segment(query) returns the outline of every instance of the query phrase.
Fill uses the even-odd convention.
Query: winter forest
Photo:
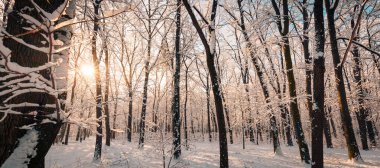
[[[33,0],[0,0],[0,7],[0,142],[0,168],[25,168],[124,167],[291,167],[380,167],[380,1],[373,0]]]

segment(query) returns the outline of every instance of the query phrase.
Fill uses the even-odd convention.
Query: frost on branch
[[[12,14],[20,21],[16,24],[9,22],[6,28],[0,32],[0,36],[5,38],[0,38],[0,99],[2,103],[0,105],[0,111],[5,113],[9,110],[26,114],[31,111],[39,111],[45,114],[50,114],[59,109],[59,104],[57,100],[59,93],[57,90],[64,90],[66,87],[66,81],[69,51],[67,47],[71,38],[71,31],[70,27],[62,27],[56,30],[54,25],[72,20],[72,17],[67,17],[63,19],[58,19],[64,12],[65,8],[69,1],[67,0],[51,5],[56,6],[55,10],[50,10],[54,7],[47,7],[39,2],[32,1],[28,2],[16,2],[14,8],[16,8],[20,5],[26,5],[20,10],[13,10]],[[55,29],[55,32],[50,31]],[[17,106],[12,105],[17,103]],[[25,106],[18,106],[23,104]]]
[[[0,133],[5,136],[0,137],[0,150],[0,166],[7,167],[43,167],[43,160],[53,141],[58,132],[62,122],[59,116],[61,108],[58,98],[62,91],[66,86],[66,80],[59,81],[54,79],[65,79],[67,74],[68,58],[69,53],[67,50],[71,34],[66,33],[66,36],[60,36],[55,33],[61,30],[61,34],[65,34],[65,27],[56,30],[55,26],[61,19],[69,0],[42,1],[24,0],[15,0],[7,21],[7,25],[0,32],[0,125]]]

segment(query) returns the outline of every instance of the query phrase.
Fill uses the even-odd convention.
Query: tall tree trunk
[[[157,87],[160,87],[156,85],[155,86],[153,90],[153,96],[152,111],[152,126],[151,131],[153,132],[157,132],[157,116],[156,112],[157,96],[158,96],[157,93]],[[155,83],[158,83],[158,74],[156,73],[155,79]]]
[[[65,137],[64,145],[68,145],[68,141],[70,132],[70,128],[71,124],[68,124],[67,127]]]
[[[139,148],[143,148],[144,146],[145,132],[145,122],[147,106],[147,98],[148,86],[150,70],[150,60],[151,56],[152,40],[153,32],[152,34],[151,16],[152,18],[151,11],[151,4],[150,0],[148,2],[148,27],[147,49],[147,57],[145,61],[144,69],[145,73],[143,89],[142,100],[141,116],[140,120],[139,131],[140,135],[139,136]]]
[[[143,148],[144,144],[145,130],[145,120],[146,116],[147,98],[148,85],[149,77],[149,62],[147,58],[145,65],[144,70],[145,68],[145,74],[143,90],[142,101],[142,105],[140,122],[139,129],[140,136],[139,137],[139,148]],[[151,55],[150,54],[150,50],[151,40],[148,40],[148,55]],[[151,56],[147,56],[149,57]]]
[[[224,95],[224,92],[221,92],[221,94],[223,101],[224,105],[224,109],[226,117],[227,125],[230,139],[228,140],[230,140],[230,144],[233,144],[233,131],[231,126],[229,112],[230,112],[227,106],[226,100],[224,99],[226,99]],[[219,69],[219,74],[220,74],[220,70]],[[219,68],[219,66],[217,67]],[[220,76],[218,77],[220,78]],[[222,79],[218,79],[220,80]]]
[[[175,64],[174,83],[174,87],[172,103],[172,116],[173,138],[173,147],[174,151],[173,155],[175,159],[179,158],[181,154],[181,133],[180,102],[180,80],[181,58],[180,42],[181,30],[181,1],[177,0],[176,19],[176,26],[175,47]]]
[[[287,104],[283,104],[283,107],[285,115],[285,124],[288,126],[285,128],[287,140],[287,144],[290,146],[293,146],[292,132],[291,125],[289,109],[288,110]],[[282,99],[279,100],[282,100],[284,96],[285,98],[287,86],[286,77],[287,76],[283,75],[283,79],[284,81],[282,85],[283,85],[281,96]],[[283,56],[281,56],[281,68],[284,74],[285,74],[284,61]]]
[[[354,81],[356,84],[357,91],[356,92],[359,106],[357,120],[358,120],[360,137],[362,145],[362,149],[365,150],[369,150],[367,139],[366,116],[368,116],[368,111],[364,105],[364,99],[365,97],[362,85],[361,63],[359,51],[357,45],[353,44],[352,52],[354,63],[353,71],[354,75]],[[355,24],[354,17],[351,21],[351,28],[354,29]],[[354,41],[358,41],[360,39],[357,37],[359,34],[359,28],[357,32],[357,36],[354,39]],[[356,5],[355,9],[355,11],[357,7]]]
[[[94,67],[95,80],[96,90],[96,118],[98,119],[97,123],[98,125],[96,130],[97,132],[96,136],[95,149],[94,154],[93,161],[97,162],[101,159],[102,139],[102,118],[101,120],[102,114],[102,89],[101,85],[100,68],[99,66],[100,62],[97,55],[97,37],[99,29],[99,12],[101,0],[95,0],[94,4],[94,24],[92,42],[91,40],[92,59]]]
[[[57,139],[58,143],[64,144],[64,139],[66,131],[66,130],[68,123],[63,123],[57,136]]]
[[[307,143],[306,143],[302,126],[301,117],[299,112],[298,105],[296,85],[293,69],[293,65],[291,57],[289,41],[289,17],[288,0],[282,0],[282,9],[283,11],[281,16],[280,10],[275,0],[271,0],[274,9],[277,16],[276,22],[280,33],[282,38],[282,51],[284,55],[286,68],[286,75],[287,75],[289,95],[291,100],[290,105],[290,111],[292,116],[293,122],[293,126],[295,130],[301,158],[301,160],[308,164],[310,159],[309,151]],[[283,28],[282,26],[283,23]]]
[[[77,131],[76,137],[76,141],[79,141],[81,137],[81,130],[82,132],[81,127],[78,126]]]
[[[313,60],[314,64],[313,65],[313,107],[311,115],[312,143],[312,156],[311,165],[313,168],[317,168],[324,167],[323,158],[323,129],[325,120],[324,111],[324,91],[325,93],[324,81],[325,65],[324,50],[325,36],[324,31],[323,4],[323,0],[316,0],[314,4],[314,15],[315,31],[316,55]]]
[[[111,134],[110,121],[109,102],[110,76],[110,71],[109,62],[110,64],[109,58],[108,43],[107,45],[108,40],[106,36],[104,39],[104,43],[105,61],[105,81],[106,79],[105,84],[104,103],[105,120],[106,134],[106,146],[110,146],[111,140]],[[104,29],[103,31],[105,32],[105,26],[102,28]]]
[[[369,120],[367,116],[367,120],[366,123],[369,137],[370,141],[371,147],[375,148],[376,146],[375,132],[373,131],[377,128],[375,126],[374,128],[373,122],[370,118]]]
[[[333,107],[329,106],[327,108],[327,117],[330,123],[332,129],[333,135],[336,139],[337,137],[337,133],[334,120],[333,119],[331,114],[332,108]]]
[[[281,116],[283,121],[284,121],[283,123],[285,128],[284,128],[286,140],[287,145],[289,146],[293,146],[293,142],[292,137],[290,121],[289,115],[289,111],[285,104],[281,105],[280,104]]]
[[[207,94],[206,97],[207,101],[206,99],[207,107],[207,123],[209,138],[209,142],[213,141],[212,140],[211,127],[211,117],[210,102],[210,97],[209,82],[209,76],[207,76],[207,80],[206,93]]]
[[[306,99],[307,103],[307,107],[309,114],[309,116],[312,116],[313,109],[312,108],[312,86],[311,88],[312,81],[311,77],[312,71],[311,66],[312,68],[312,58],[310,58],[309,41],[309,24],[310,26],[309,20],[309,16],[307,7],[308,7],[307,0],[303,0],[302,2],[302,6],[303,26],[303,34],[302,41],[303,49],[303,53],[305,61],[305,66],[306,66],[305,70],[306,78],[306,91],[307,97]]]
[[[128,95],[129,99],[128,104],[128,120],[127,135],[127,139],[130,143],[131,142],[132,136],[132,118],[133,110],[132,112],[133,108],[133,97],[132,88],[130,88],[132,87],[128,88]]]
[[[327,13],[327,17],[329,33],[330,37],[331,48],[332,58],[333,56],[334,71],[336,80],[335,80],[337,92],[341,118],[342,127],[343,129],[347,147],[348,151],[348,156],[351,161],[351,159],[358,160],[362,160],[358,147],[355,136],[352,124],[352,120],[350,114],[347,101],[345,88],[344,84],[343,73],[340,59],[339,50],[336,37],[335,22],[334,16],[335,10],[339,2],[339,0],[334,1],[332,8],[330,0],[325,0],[325,5]]]
[[[323,132],[325,136],[326,143],[326,147],[329,148],[333,148],[331,133],[330,125],[328,120],[327,117],[327,108],[325,108],[325,114],[323,126]]]
[[[113,122],[113,129],[116,129],[117,127],[116,120],[117,122],[117,117],[118,113],[117,112],[118,108],[117,110],[118,106],[118,90],[116,90],[116,94],[114,98],[112,99],[115,101],[114,106]],[[115,139],[116,137],[116,132],[114,131],[112,131],[112,139]],[[115,86],[116,89],[119,89],[117,88],[119,87]]]
[[[184,128],[185,144],[185,148],[187,151],[189,147],[188,144],[188,131],[187,116],[187,112],[188,96],[188,67],[186,67],[185,78],[185,94],[184,111]]]
[[[199,36],[205,49],[206,53],[206,60],[208,69],[210,74],[212,90],[213,90],[214,100],[216,111],[218,125],[219,137],[220,162],[220,168],[228,168],[228,151],[226,130],[222,96],[221,95],[221,90],[220,83],[217,71],[215,65],[215,58],[216,40],[215,23],[216,13],[218,5],[218,0],[213,0],[211,11],[211,16],[210,23],[208,27],[210,37],[208,42],[194,14],[190,5],[187,0],[183,0],[184,5],[189,14],[193,24],[196,29]]]
[[[233,144],[233,134],[230,121],[229,111],[227,105],[225,96],[223,91],[223,87],[222,86],[222,90],[221,94],[224,106],[224,110],[226,117],[227,124],[230,140],[230,144]],[[218,59],[221,57],[218,57],[216,62],[219,75],[219,81],[221,81],[221,72],[222,74],[220,66]],[[253,129],[252,127],[249,128]]]
[[[31,1],[15,0],[12,10],[8,15],[6,27],[1,36],[0,63],[0,76],[2,79],[0,82],[0,106],[2,110],[0,114],[0,131],[2,135],[0,138],[0,166],[7,167],[44,167],[44,158],[57,135],[62,124],[59,113],[55,113],[61,110],[61,104],[59,101],[65,93],[58,92],[59,96],[55,96],[56,89],[66,89],[66,81],[68,66],[69,52],[65,51],[53,55],[53,38],[61,40],[65,46],[70,44],[72,34],[70,27],[62,28],[55,31],[57,32],[51,32],[55,25],[65,19],[68,20],[73,18],[73,13],[69,12],[57,18],[58,22],[51,20],[40,14],[36,8],[37,6],[48,13],[56,12],[60,13],[66,10],[67,1],[59,0],[52,2],[40,1],[32,3]],[[26,33],[33,29],[34,24],[22,16],[27,16],[37,22],[42,22],[40,26],[47,28],[36,33]],[[48,66],[52,62],[56,62],[58,59],[62,59],[64,63],[57,67]],[[26,145],[34,150],[25,153],[21,148]],[[27,130],[18,128],[27,125],[32,125],[31,129]],[[36,87],[35,82],[45,85],[44,89]],[[36,76],[40,76],[34,82],[30,83],[30,79]],[[15,114],[3,113],[7,111],[17,112],[21,114]],[[15,65],[23,67],[21,68],[13,68],[8,65]],[[17,42],[18,39],[24,41],[27,45]],[[53,122],[43,123],[43,120],[50,120]],[[23,104],[25,106],[13,107],[18,104]],[[48,37],[48,42],[43,44],[42,41],[46,41],[46,37]],[[34,68],[40,67],[44,67],[36,71]],[[26,35],[16,37],[15,35],[24,34]],[[6,31],[8,37],[3,38]],[[62,81],[59,79],[54,77],[62,77]],[[31,10],[21,10],[27,8]],[[48,117],[49,115],[57,117]],[[11,84],[16,80],[15,84]]]

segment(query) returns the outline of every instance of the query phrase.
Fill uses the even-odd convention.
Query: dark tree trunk
[[[131,86],[128,90],[128,95],[129,99],[128,106],[128,121],[127,134],[127,138],[129,142],[131,142],[132,136],[132,116],[133,112],[132,114],[133,106],[133,96],[132,89]]]
[[[356,83],[357,91],[356,90],[359,107],[357,114],[357,121],[358,119],[360,137],[362,145],[362,149],[365,150],[369,150],[367,139],[366,116],[368,116],[368,111],[364,105],[364,98],[365,100],[362,84],[361,66],[362,68],[359,51],[357,45],[353,44],[352,52],[354,63],[353,71],[354,75],[354,82]],[[351,28],[354,29],[355,23],[353,18],[351,21]],[[356,37],[355,36],[354,41],[358,41],[359,39],[360,38]],[[359,30],[359,29],[358,29],[357,34],[358,36]]]
[[[285,103],[284,102],[283,107],[285,114],[285,118],[286,116],[285,124],[288,126],[285,129],[286,133],[287,141],[288,146],[293,146],[292,131],[290,117],[289,109]],[[285,96],[286,94],[287,85],[286,82],[286,76],[284,75],[283,89],[282,88],[281,98]],[[281,56],[281,68],[283,72],[285,75],[284,61],[283,56]]]
[[[183,0],[184,5],[189,14],[193,24],[196,29],[199,36],[201,40],[206,52],[206,56],[207,66],[210,74],[212,90],[213,90],[214,100],[216,111],[218,125],[219,137],[220,162],[220,168],[228,168],[228,152],[227,139],[224,114],[223,103],[219,78],[217,72],[215,65],[215,52],[216,44],[212,42],[217,42],[216,41],[215,26],[215,20],[218,3],[218,0],[213,0],[211,11],[211,17],[210,22],[211,24],[207,27],[209,28],[210,40],[211,42],[208,42],[194,14],[190,5],[187,0]]]
[[[188,96],[188,67],[186,67],[185,78],[185,94],[184,111],[184,128],[185,144],[185,148],[187,151],[189,147],[188,144],[188,131],[187,116],[187,112]]]
[[[333,134],[334,137],[337,138],[337,133],[334,120],[333,119],[331,114],[332,108],[330,105],[327,109],[328,109],[327,111],[328,115],[327,113],[327,118],[329,121],[330,122]]]
[[[373,124],[373,121],[372,120],[367,118],[366,125],[367,123],[367,128],[370,141],[370,143],[371,147],[375,148],[376,146],[375,131],[374,133],[375,128]]]
[[[254,143],[254,132],[253,128],[252,115],[250,115],[249,124],[249,138],[250,142]]]
[[[4,80],[0,81],[0,103],[1,109],[5,111],[8,110],[15,112],[20,112],[20,114],[10,114],[0,113],[0,118],[4,119],[0,123],[0,131],[2,135],[0,138],[0,166],[7,167],[44,167],[44,158],[51,146],[58,133],[62,123],[58,113],[56,118],[48,117],[46,115],[54,115],[55,112],[61,110],[61,105],[57,100],[65,97],[66,93],[59,93],[58,97],[46,90],[64,89],[56,85],[56,79],[54,79],[52,73],[53,68],[49,67],[38,70],[40,71],[20,72],[22,68],[11,68],[0,63],[0,75]],[[68,55],[61,53],[55,55],[51,54],[54,47],[51,42],[57,33],[49,32],[42,30],[37,33],[28,33],[28,28],[32,28],[32,23],[28,21],[20,15],[22,13],[42,23],[49,22],[49,18],[46,18],[39,14],[35,7],[30,1],[16,0],[14,2],[13,9],[9,14],[6,27],[5,30],[11,36],[6,38],[2,37],[0,56],[0,60],[8,64],[17,64],[28,69],[46,65],[49,62],[55,61],[56,56],[57,58],[67,57],[62,60],[68,60]],[[48,13],[58,10],[57,12],[64,12],[58,9],[61,5],[65,5],[63,0],[58,0],[53,2],[39,1],[34,3]],[[28,80],[33,76],[42,75],[36,80],[47,85],[45,90],[27,84],[34,84]],[[65,31],[65,39],[58,38],[66,44],[70,43],[71,36],[71,32],[60,29],[56,31],[62,32]],[[26,145],[35,149],[29,153],[24,152],[18,147]],[[59,67],[54,71],[61,76],[68,67]],[[14,40],[15,35],[23,34],[27,34],[17,37],[29,45],[21,44]],[[71,19],[69,15],[64,15],[57,19],[59,22],[64,17]],[[21,129],[19,128],[26,125],[31,125],[31,129]],[[30,103],[19,107],[10,107],[10,106],[25,103]],[[15,80],[20,80],[14,85],[5,85],[10,83]],[[19,158],[20,151],[22,156],[26,154],[29,158]],[[49,38],[48,43],[43,44],[42,41],[46,41],[45,36]],[[22,93],[16,93],[23,90],[29,90],[28,92]],[[65,80],[58,85],[66,85]],[[50,120],[53,122],[44,123],[42,121]],[[13,163],[9,166],[8,157]],[[48,49],[48,51],[38,50],[43,48]],[[52,25],[57,23],[51,20]],[[27,8],[31,10],[21,10]],[[42,27],[47,27],[43,24]],[[24,86],[19,85],[24,83]],[[65,10],[65,8],[60,9]],[[8,92],[3,91],[8,90]]]
[[[58,135],[57,136],[57,142],[58,140],[57,144],[58,143],[64,144],[64,139],[66,131],[67,126],[68,124],[67,123],[63,123],[61,127]]]
[[[97,131],[96,138],[94,155],[93,160],[98,162],[101,158],[102,140],[102,120],[100,119],[102,115],[102,89],[101,84],[100,69],[99,65],[100,63],[97,54],[97,37],[99,29],[99,12],[101,0],[95,0],[94,4],[94,15],[95,13],[94,22],[94,26],[93,30],[94,32],[93,34],[91,47],[92,53],[92,59],[94,67],[95,74],[96,96],[96,118],[98,119],[97,123],[98,125],[96,131]]]
[[[319,168],[324,167],[323,158],[323,131],[325,119],[324,112],[324,91],[325,93],[324,81],[325,65],[324,50],[325,36],[324,31],[323,4],[323,0],[316,0],[314,4],[314,14],[315,32],[316,54],[314,58],[313,71],[313,106],[311,115],[312,143],[312,155],[311,166],[314,168]]]
[[[64,145],[68,145],[68,141],[70,133],[70,128],[71,124],[68,124],[67,127],[65,137]]]
[[[81,127],[78,127],[76,137],[76,141],[79,141],[82,135],[81,134],[81,130],[82,132]]]
[[[224,109],[226,117],[227,124],[229,135],[230,144],[233,144],[233,132],[230,121],[230,116],[229,112],[230,112],[227,106],[226,100],[225,99],[224,92],[221,92],[224,105]],[[219,80],[221,80],[220,78]]]
[[[276,22],[280,33],[282,38],[282,50],[285,60],[287,80],[288,80],[288,85],[289,95],[291,99],[290,106],[290,111],[292,116],[293,122],[293,126],[296,131],[296,136],[301,158],[301,160],[308,164],[310,159],[309,151],[307,143],[306,143],[302,126],[301,117],[299,112],[298,105],[296,85],[293,69],[293,65],[291,57],[289,41],[289,17],[288,0],[282,0],[282,7],[283,11],[281,15],[280,10],[275,0],[272,0],[271,2],[277,16]],[[283,23],[283,28],[282,26]]]
[[[111,134],[110,121],[109,102],[109,98],[110,80],[110,72],[109,63],[110,63],[109,59],[108,46],[107,42],[108,42],[107,38],[108,37],[104,38],[104,43],[105,61],[105,81],[105,85],[104,104],[105,119],[106,135],[106,146],[110,146],[111,140]],[[105,25],[104,28],[105,30]],[[103,31],[105,31],[104,29]]]
[[[146,109],[147,105],[147,93],[148,89],[149,73],[149,61],[146,61],[145,66],[145,76],[143,89],[142,102],[141,116],[140,120],[139,131],[140,134],[139,139],[139,148],[143,148],[144,146],[145,128]],[[150,47],[148,46],[148,53],[150,56]],[[150,41],[149,39],[148,45],[149,45],[150,45]]]
[[[326,147],[329,148],[333,148],[331,133],[330,125],[327,118],[327,111],[326,113],[327,108],[325,108],[325,114],[323,126],[323,132],[325,137],[326,143]]]
[[[112,99],[115,101],[114,106],[113,121],[113,129],[116,129],[117,127],[116,120],[117,122],[117,117],[118,113],[117,112],[118,108],[117,110],[118,104],[118,91],[116,90],[116,93],[115,98]],[[112,139],[116,139],[116,132],[114,131],[112,131]],[[118,86],[115,86],[115,89],[119,89],[118,88]]]
[[[305,61],[305,66],[306,66],[305,70],[306,78],[306,92],[307,96],[306,100],[307,102],[307,107],[309,114],[309,116],[312,116],[312,110],[313,112],[312,105],[312,89],[311,85],[312,81],[311,77],[312,71],[312,58],[310,58],[309,41],[309,25],[310,25],[309,21],[309,17],[308,8],[307,10],[308,5],[307,0],[303,0],[302,2],[302,6],[303,26],[303,37],[300,39],[302,39],[303,53]]]
[[[209,142],[213,141],[212,140],[211,127],[211,117],[210,102],[210,97],[209,82],[209,76],[207,76],[207,80],[206,84],[207,82],[206,90],[207,98],[206,96],[207,101],[206,99],[207,103],[207,123],[209,138]]]
[[[289,146],[293,146],[293,142],[291,134],[291,127],[290,123],[289,112],[288,108],[284,105],[281,105],[280,108],[281,112],[281,116],[283,121],[286,140],[287,145]]]
[[[148,2],[148,27],[147,49],[147,58],[146,58],[144,67],[145,73],[143,89],[142,100],[141,116],[140,120],[139,131],[140,136],[139,137],[139,148],[143,148],[144,147],[145,129],[145,122],[147,106],[147,102],[148,86],[150,70],[150,65],[152,38],[153,34],[152,31],[151,18],[152,20],[151,9],[151,5],[149,0]]]
[[[335,25],[334,20],[335,22],[334,16],[335,10],[340,0],[335,1],[332,8],[330,0],[325,0],[325,5],[327,13],[328,29],[329,29],[331,48],[332,57],[333,57],[334,70],[336,81],[336,87],[338,94],[338,98],[340,109],[341,121],[344,134],[348,151],[348,155],[349,159],[362,160],[358,147],[355,137],[354,130],[353,131],[352,121],[349,110],[348,105],[344,83],[342,66],[339,64],[341,64],[338,45],[337,43]]]
[[[224,106],[224,110],[226,118],[227,124],[230,140],[230,144],[233,144],[233,132],[231,126],[229,112],[227,105],[225,96],[223,91],[223,87],[222,90],[221,94]],[[221,57],[218,57],[216,62],[219,75],[219,81],[221,81],[221,72],[222,74],[220,66],[218,59]]]
[[[157,132],[157,116],[156,112],[157,96],[158,96],[157,93],[158,95],[157,90],[157,86],[155,86],[155,88],[153,90],[153,95],[154,93],[153,97],[152,110],[152,126],[151,131],[153,132]],[[156,72],[156,75],[155,82],[158,83],[158,76]]]
[[[173,155],[175,159],[178,159],[181,155],[181,133],[180,102],[180,79],[181,57],[180,49],[181,17],[181,1],[177,0],[176,21],[176,27],[175,48],[175,64],[174,83],[174,87],[172,103],[172,116],[173,138],[173,148],[174,150]]]

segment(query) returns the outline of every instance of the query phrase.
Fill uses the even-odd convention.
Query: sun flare
[[[93,76],[94,72],[94,70],[92,66],[85,64],[83,66],[82,64],[80,70],[82,74],[82,75],[89,76]]]

